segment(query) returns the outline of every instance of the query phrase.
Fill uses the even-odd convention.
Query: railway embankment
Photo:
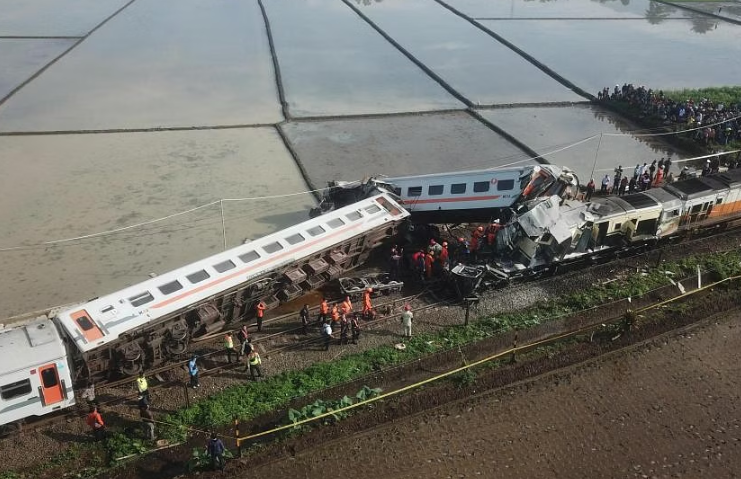
[[[739,234],[729,233],[711,238],[701,239],[562,276],[519,285],[487,294],[472,312],[473,321],[467,326],[462,326],[463,310],[458,306],[435,306],[419,314],[415,324],[415,336],[401,352],[392,346],[400,341],[396,322],[366,332],[358,348],[333,346],[328,353],[311,350],[298,350],[274,355],[266,354],[265,363],[270,378],[262,382],[245,384],[245,375],[231,369],[204,379],[205,393],[187,408],[177,408],[174,398],[183,396],[183,388],[168,388],[153,392],[161,421],[173,424],[170,428],[161,426],[158,434],[172,442],[182,440],[182,431],[190,427],[190,440],[197,444],[202,442],[199,432],[219,426],[228,436],[233,418],[242,417],[242,431],[254,432],[278,423],[290,407],[298,408],[318,398],[333,399],[357,391],[362,384],[390,389],[462,360],[472,360],[495,346],[511,345],[511,334],[519,330],[521,345],[533,328],[569,320],[575,325],[574,312],[587,309],[581,319],[609,317],[610,313],[622,315],[624,306],[614,301],[630,296],[637,300],[643,295],[653,301],[649,291],[664,288],[667,294],[679,294],[671,280],[694,272],[699,266],[720,276],[734,275],[741,266],[741,258],[733,249],[738,246]],[[97,473],[110,457],[143,452],[153,446],[137,438],[137,418],[131,417],[131,404],[107,411],[116,427],[130,441],[116,441],[114,451],[101,446],[71,447],[52,461],[62,463],[48,470],[59,472],[84,459]],[[73,424],[66,424],[53,431],[23,434],[22,444],[34,443],[33,437],[64,439],[73,445],[84,438],[84,428],[73,433],[67,432]],[[188,447],[169,449],[155,454],[187,454]],[[9,464],[14,460],[16,446],[8,447]],[[35,469],[32,477],[46,477]],[[32,469],[17,469],[19,475]],[[55,453],[47,453],[46,460]],[[599,305],[604,309],[591,309]]]

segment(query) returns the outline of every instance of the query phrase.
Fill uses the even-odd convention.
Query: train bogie
[[[44,316],[21,326],[0,330],[0,405],[0,426],[34,416],[41,416],[73,405],[75,401],[72,385],[71,371],[68,366],[67,355],[63,342],[53,322]]]
[[[233,322],[254,317],[255,307],[261,300],[269,308],[294,299],[322,284],[365,262],[371,250],[396,233],[398,225],[410,215],[388,195],[380,194],[205,259],[71,309],[59,312],[55,319],[74,345],[76,370],[79,380],[100,380],[113,374],[132,375],[146,368],[160,365],[185,353],[192,339],[217,334]]]

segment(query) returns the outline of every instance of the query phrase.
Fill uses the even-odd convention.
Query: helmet
[[[494,222],[495,224],[499,224],[500,222],[499,218],[498,220],[497,218]]]
[[[477,231],[482,232],[484,231],[484,228],[480,226],[477,229]]]
[[[430,244],[432,245],[436,244],[436,242],[434,238],[432,239],[430,239]]]
[[[447,241],[443,241],[442,245],[443,247],[447,247],[448,245]]]
[[[373,288],[369,288],[371,287],[367,288],[366,290],[368,293],[372,293],[373,292]]]
[[[406,311],[410,311],[411,310],[411,306],[408,304],[407,303],[404,307],[405,312]]]
[[[458,241],[461,243],[464,243],[465,242],[465,238],[464,237],[460,237],[459,239],[458,237]]]

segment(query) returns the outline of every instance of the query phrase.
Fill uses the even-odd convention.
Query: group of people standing
[[[659,160],[654,160],[650,165],[645,161],[643,165],[637,164],[633,170],[631,176],[625,173],[621,165],[614,169],[614,178],[607,174],[602,178],[601,183],[600,194],[604,195],[615,194],[619,196],[647,190],[652,187],[656,187],[674,182],[674,177],[670,170],[672,163],[671,158],[662,158]],[[584,200],[590,201],[596,190],[595,178],[591,178],[587,185]]]

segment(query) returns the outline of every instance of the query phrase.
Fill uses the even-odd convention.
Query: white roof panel
[[[58,332],[53,322],[45,317],[20,326],[0,330],[0,376],[12,372],[24,369],[33,369],[41,365],[55,361],[66,356],[66,352]]]

